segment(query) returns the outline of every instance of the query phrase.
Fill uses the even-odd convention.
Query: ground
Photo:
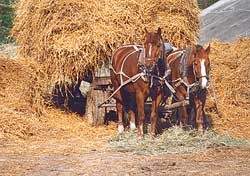
[[[209,149],[203,152],[197,153],[162,154],[152,155],[140,155],[130,152],[120,152],[109,150],[99,150],[80,151],[81,143],[78,138],[74,139],[59,141],[43,141],[30,143],[28,147],[11,145],[0,146],[1,153],[0,156],[0,175],[122,175],[126,176],[133,175],[175,175],[173,176],[189,175],[248,175],[250,171],[250,148],[221,148]],[[13,152],[10,152],[11,147],[15,149]],[[61,145],[65,145],[62,151],[61,149]],[[18,148],[22,149],[19,151],[14,151]],[[87,143],[82,143],[83,145]]]

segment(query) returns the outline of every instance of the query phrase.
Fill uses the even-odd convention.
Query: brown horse
[[[199,131],[203,129],[204,122],[203,121],[203,109],[205,104],[206,96],[206,91],[208,86],[209,78],[210,64],[209,55],[210,49],[210,45],[205,49],[199,45],[192,45],[183,50],[179,50],[175,51],[168,56],[165,60],[165,64],[169,64],[171,71],[170,80],[171,84],[176,91],[174,97],[176,97],[177,101],[182,101],[190,99],[191,104],[195,110],[195,116],[197,127]],[[181,122],[184,126],[188,124],[188,115],[187,108],[184,106],[180,108],[181,110]]]
[[[126,45],[121,47],[116,50],[114,54],[112,59],[111,76],[111,80],[114,90],[118,91],[113,95],[116,100],[116,107],[118,115],[118,131],[119,133],[123,132],[124,128],[122,119],[123,111],[127,110],[130,120],[130,129],[136,129],[135,114],[137,110],[138,122],[138,134],[143,136],[143,125],[145,117],[144,109],[144,105],[146,100],[150,94],[150,91],[152,87],[152,75],[157,74],[155,70],[157,70],[157,63],[160,58],[164,56],[164,45],[163,40],[161,34],[161,30],[162,29],[158,28],[157,32],[149,32],[146,30],[145,42],[144,42],[143,46],[137,45]],[[155,134],[156,114],[160,99],[157,94],[153,100],[153,104],[151,108],[151,128],[150,132],[153,136]]]

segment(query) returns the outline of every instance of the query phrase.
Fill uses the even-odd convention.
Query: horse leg
[[[180,124],[184,126],[184,127],[188,125],[188,117],[187,108],[184,106],[180,108],[181,112],[181,115]],[[177,91],[176,95],[178,99],[178,101],[184,101],[185,99],[186,91],[183,89],[179,89],[179,91]]]
[[[151,112],[150,121],[151,124],[150,135],[155,136],[156,126],[157,119],[158,115],[158,109],[160,102],[162,98],[162,94],[159,94],[152,102]]]
[[[182,108],[181,106],[181,126],[185,127],[184,128],[188,126],[188,117],[187,108],[183,106]]]
[[[128,112],[130,120],[130,130],[135,130],[136,129],[135,120],[135,114],[133,110],[131,108]]]
[[[203,131],[203,105],[201,101],[200,102],[199,98],[196,97],[194,101],[195,105],[196,112],[196,116],[197,130],[201,132]]]
[[[143,136],[143,126],[145,117],[144,108],[144,103],[145,97],[143,93],[144,92],[138,91],[136,93],[136,100],[138,112],[138,134],[139,136]]]
[[[116,107],[118,118],[118,133],[122,133],[124,131],[124,127],[122,119],[123,115],[123,106],[121,102],[122,100],[121,92],[119,90],[114,96],[114,97],[116,100]]]

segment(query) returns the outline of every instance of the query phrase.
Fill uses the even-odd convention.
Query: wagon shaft
[[[169,105],[165,105],[164,108],[166,110],[170,110],[181,107],[189,105],[189,101],[188,100],[184,100],[184,101],[174,103]]]

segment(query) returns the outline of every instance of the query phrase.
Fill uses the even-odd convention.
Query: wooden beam
[[[183,100],[185,101],[177,102],[176,102],[170,105],[165,105],[164,109],[166,110],[170,110],[181,107],[189,105],[189,101],[187,100]]]

